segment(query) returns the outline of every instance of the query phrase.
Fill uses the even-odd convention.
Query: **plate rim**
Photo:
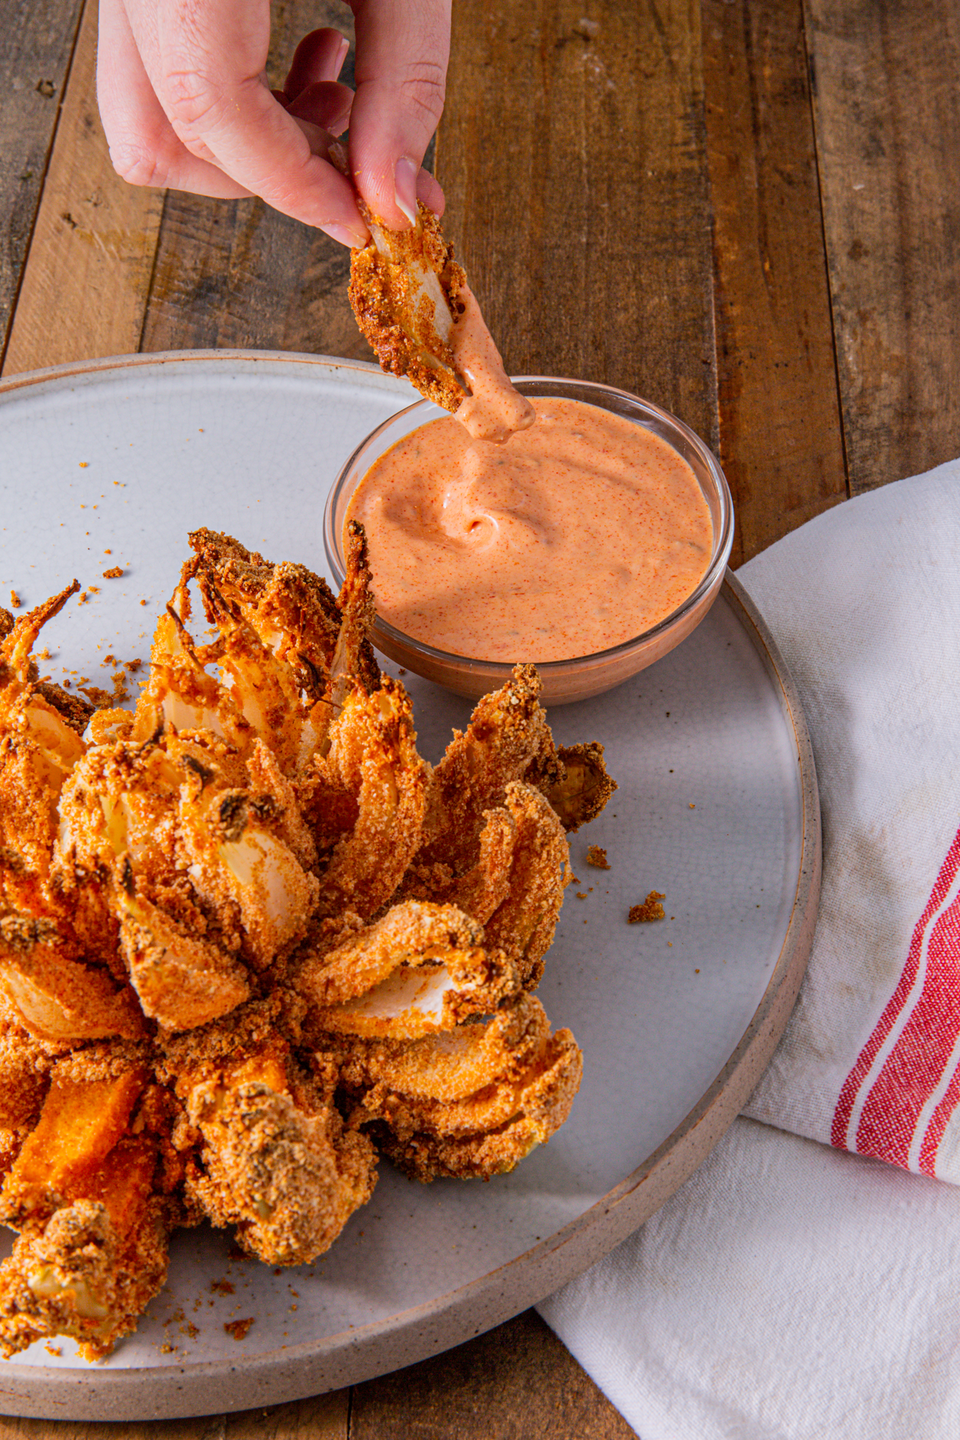
[[[126,370],[213,361],[239,363],[309,364],[336,370],[356,370],[368,376],[379,377],[384,389],[396,389],[399,394],[407,394],[410,390],[409,381],[384,373],[376,362],[345,358],[310,352],[247,349],[235,347],[221,349],[207,348],[133,353],[87,359],[0,377],[0,398],[19,390],[80,376],[114,373]]]
[[[770,631],[743,585],[728,568],[720,593],[749,638],[777,692],[782,714],[793,732],[800,778],[801,833],[797,879],[783,943],[764,992],[740,1039],[717,1076],[666,1139],[614,1188],[552,1235],[497,1268],[450,1291],[378,1321],[247,1358],[110,1370],[34,1366],[7,1360],[0,1368],[0,1414],[47,1419],[131,1421],[229,1412],[299,1399],[385,1374],[455,1346],[534,1305],[610,1251],[660,1208],[709,1154],[742,1109],[774,1051],[792,1011],[810,955],[818,908],[822,861],[819,796],[813,748],[797,688]],[[74,362],[0,379],[0,399],[42,384],[127,370],[195,363],[304,365],[378,379],[377,387],[406,395],[409,383],[384,374],[376,363],[308,353],[235,349],[151,352]]]

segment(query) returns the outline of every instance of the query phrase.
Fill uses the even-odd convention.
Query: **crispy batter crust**
[[[197,530],[173,600],[157,623],[149,675],[135,712],[100,712],[80,731],[87,711],[38,679],[30,647],[74,587],[0,630],[0,1218],[20,1232],[12,1255],[0,1265],[0,1350],[9,1355],[45,1335],[72,1335],[91,1358],[107,1354],[163,1282],[170,1230],[205,1218],[234,1230],[242,1247],[271,1264],[303,1264],[320,1256],[373,1191],[380,1152],[418,1178],[489,1176],[510,1168],[564,1121],[579,1082],[580,1053],[568,1030],[555,1033],[530,990],[539,979],[569,874],[566,835],[606,798],[599,746],[555,751],[532,667],[518,667],[508,685],[480,703],[435,770],[418,755],[410,700],[401,684],[380,675],[367,639],[374,608],[363,534],[350,536],[346,582],[338,598],[300,566],[272,564],[227,536]],[[200,645],[192,634],[188,582],[196,583],[215,636]]]
[[[419,203],[417,223],[408,231],[390,231],[359,202],[373,236],[366,247],[352,250],[349,298],[360,329],[372,347],[382,368],[388,373],[408,378],[421,394],[451,412],[457,409],[465,394],[456,377],[453,353],[448,342],[450,320],[459,310],[458,294],[467,277],[455,258],[453,247],[444,241],[436,215]]]

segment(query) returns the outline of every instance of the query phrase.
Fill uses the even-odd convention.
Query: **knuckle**
[[[220,88],[211,77],[196,69],[170,70],[162,78],[160,99],[168,117],[186,144],[189,137],[217,120],[222,111],[224,97]]]
[[[424,61],[414,66],[401,83],[401,95],[405,104],[421,114],[423,118],[435,124],[440,118],[443,109],[445,97],[445,72],[443,67]]]
[[[162,157],[134,143],[126,141],[120,141],[110,145],[109,149],[110,159],[114,169],[119,177],[129,184],[137,186],[163,186],[166,182],[166,166]]]

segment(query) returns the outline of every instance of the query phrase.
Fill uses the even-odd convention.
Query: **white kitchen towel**
[[[960,632],[960,465],[960,460],[837,506],[772,547],[737,574],[763,613],[798,685],[816,754],[824,828],[824,871],[820,919],[798,1006],[771,1065],[754,1094],[743,1118],[692,1180],[628,1242],[541,1307],[543,1315],[645,1440],[921,1440],[960,1436],[960,1189],[925,1176],[960,1182]]]
[[[960,461],[920,477],[885,487],[828,511],[748,563],[737,573],[767,621],[797,683],[815,750],[823,819],[824,869],[816,939],[801,996],[785,1036],[746,1113],[787,1130],[954,1182],[960,1181],[960,839]]]
[[[678,1193],[617,1250],[539,1307],[542,1315],[643,1440],[957,1440],[960,1430],[960,1188],[830,1148],[745,1119],[738,1119],[715,1151]]]

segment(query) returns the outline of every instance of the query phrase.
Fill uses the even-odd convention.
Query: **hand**
[[[449,43],[450,0],[349,0],[356,21],[356,94],[337,81],[349,44],[338,31],[320,28],[301,40],[282,90],[270,92],[264,74],[270,34],[269,0],[100,0],[97,95],[114,168],[129,183],[162,186],[223,198],[258,195],[275,208],[351,246],[364,245],[369,233],[357,207],[353,186],[327,158],[328,146],[349,124],[349,162],[354,182],[369,207],[392,228],[403,229],[415,218],[417,197],[442,214],[443,191],[420,164],[442,110]]]

